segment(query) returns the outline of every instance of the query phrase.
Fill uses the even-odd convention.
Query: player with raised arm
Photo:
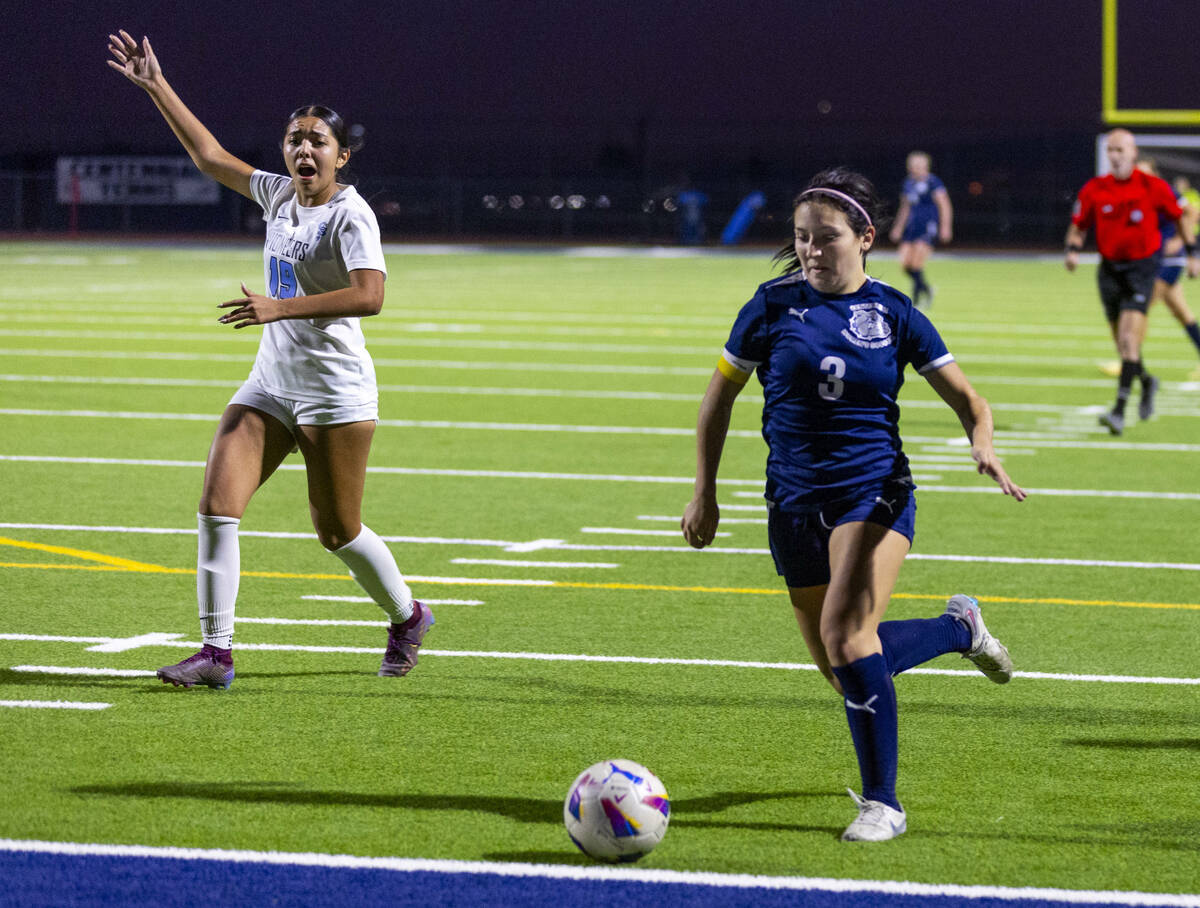
[[[893,676],[942,654],[959,651],[997,684],[1009,681],[1013,667],[1007,650],[987,631],[975,598],[953,595],[941,617],[882,622],[915,530],[915,486],[898,432],[898,395],[907,365],[914,366],[955,413],[967,434],[978,471],[996,480],[1002,492],[1021,502],[1026,494],[1007,475],[994,451],[992,414],[986,401],[974,391],[928,318],[902,293],[865,275],[866,257],[875,240],[883,209],[869,180],[841,168],[819,173],[794,202],[794,242],[778,254],[787,266],[783,277],[764,283],[739,313],[699,409],[695,490],[680,523],[685,540],[698,549],[713,543],[718,525],[717,472],[735,398],[755,372],[764,388],[763,436],[768,446],[766,491],[769,545],[779,574],[784,578],[802,635],[817,666],[843,698],[864,789],[861,797],[851,792],[860,813],[842,835],[846,841],[880,841],[906,831],[906,815],[897,797],[898,727]]]
[[[898,243],[899,260],[902,267],[912,280],[912,300],[920,309],[932,306],[934,291],[925,279],[924,268],[936,244],[950,242],[952,235],[953,209],[944,183],[931,172],[931,158],[926,152],[914,151],[907,156],[906,163],[907,174],[903,184],[899,209],[889,237],[893,243]]]
[[[1110,169],[1108,174],[1090,179],[1080,190],[1065,238],[1065,268],[1073,273],[1089,229],[1094,229],[1101,260],[1097,275],[1100,295],[1121,362],[1116,400],[1112,409],[1099,418],[1113,435],[1122,435],[1125,425],[1125,410],[1135,378],[1140,380],[1142,391],[1138,409],[1139,419],[1146,420],[1153,415],[1158,379],[1146,371],[1141,357],[1147,322],[1146,316],[1160,266],[1162,240],[1159,228],[1159,216],[1175,224],[1183,241],[1188,277],[1200,275],[1200,265],[1195,244],[1187,240],[1187,227],[1182,223],[1183,213],[1168,183],[1136,168],[1137,146],[1133,134],[1124,129],[1114,129],[1106,136],[1105,151]]]
[[[391,620],[380,676],[403,676],[416,664],[419,647],[434,618],[428,607],[414,599],[385,543],[360,521],[367,460],[378,416],[378,397],[373,363],[366,349],[359,319],[382,311],[386,268],[377,221],[364,199],[338,176],[352,154],[345,123],[335,112],[320,106],[301,107],[287,119],[281,144],[287,176],[259,171],[226,151],[180,99],[167,81],[147,37],[138,43],[124,29],[109,37],[109,66],[146,91],[197,167],[209,177],[261,205],[267,225],[263,259],[267,295],[241,287],[241,296],[219,304],[221,324],[237,329],[264,326],[252,373],[226,406],[208,456],[198,512],[197,592],[204,647],[191,657],[156,672],[166,684],[228,688],[233,679],[232,640],[240,573],[239,522],[253,494],[297,447],[305,460],[310,514],[321,544],[338,557]]]

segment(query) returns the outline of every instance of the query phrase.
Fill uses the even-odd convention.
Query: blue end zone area
[[[71,855],[0,851],[0,904],[37,908],[70,908],[74,906],[158,906],[162,908],[193,908],[198,904],[339,906],[383,904],[478,907],[553,904],[556,908],[643,903],[650,900],[656,906],[722,906],[726,908],[860,908],[970,905],[974,908],[1047,908],[1068,902],[1075,906],[1148,903],[1133,893],[1078,893],[1103,897],[1091,903],[1071,897],[1053,899],[1010,897],[918,894],[904,895],[876,890],[837,892],[802,888],[772,889],[769,878],[763,878],[764,886],[738,887],[622,880],[570,880],[474,872],[404,871],[368,868],[336,868],[232,861],[87,855]],[[1150,904],[1196,904],[1187,897],[1149,897]]]

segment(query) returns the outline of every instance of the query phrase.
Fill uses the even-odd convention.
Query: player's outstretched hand
[[[988,448],[972,447],[972,457],[976,461],[978,474],[988,475],[999,484],[1002,492],[1013,497],[1019,502],[1025,500],[1027,493],[1008,476],[994,450],[989,446]]]
[[[147,91],[162,75],[161,68],[152,49],[148,37],[143,37],[140,46],[127,31],[120,29],[116,35],[109,34],[109,49],[115,59],[107,61],[108,66],[121,73],[132,82]]]
[[[1195,278],[1200,276],[1200,259],[1196,256],[1192,255],[1187,257],[1186,271],[1189,278]]]
[[[699,549],[706,547],[714,541],[719,520],[719,508],[714,498],[696,496],[687,506],[680,525],[685,539],[690,546]]]
[[[243,281],[240,286],[244,296],[218,304],[218,308],[233,310],[220,316],[218,320],[223,324],[232,324],[235,329],[277,321],[284,317],[282,307],[279,300],[253,293],[247,289]]]

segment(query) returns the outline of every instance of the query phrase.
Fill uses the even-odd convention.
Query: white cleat
[[[1013,671],[1011,658],[1006,648],[989,633],[982,619],[980,607],[974,598],[961,594],[957,594],[949,598],[945,613],[961,621],[971,633],[971,646],[963,656],[971,661],[990,680],[999,684],[1007,683],[1011,679]]]
[[[902,810],[897,810],[882,802],[866,799],[847,788],[859,811],[858,817],[848,826],[842,835],[842,841],[886,841],[906,832],[906,813]]]

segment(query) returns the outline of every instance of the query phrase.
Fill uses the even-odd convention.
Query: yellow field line
[[[97,562],[113,568],[135,572],[156,573],[168,572],[169,569],[160,566],[73,548],[23,541],[0,537],[0,545],[63,555],[87,561]]]
[[[59,547],[30,544],[18,544],[22,547],[51,551],[83,558],[88,556],[101,564],[58,564],[15,562],[0,562],[0,568],[51,570],[81,570],[106,572],[131,572],[182,575],[194,575],[194,569],[170,568]],[[787,590],[776,588],[737,588],[608,582],[552,581],[535,588],[583,589],[668,592],[675,593],[688,592],[739,595],[784,596]],[[978,596],[979,601],[989,603],[1144,608],[1200,611],[1200,603],[1177,603],[1035,597]],[[274,572],[264,571],[243,571],[241,577],[267,579],[352,581],[348,574]],[[948,594],[892,593],[893,600],[945,601]],[[420,584],[471,585],[472,580],[422,579]],[[505,585],[503,580],[491,580],[488,585]],[[13,544],[12,540],[0,538],[0,544]]]

